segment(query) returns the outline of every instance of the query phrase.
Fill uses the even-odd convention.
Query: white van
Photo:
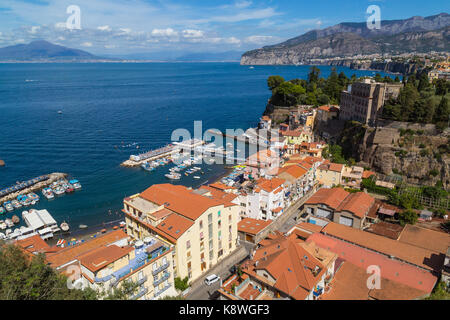
[[[205,284],[209,286],[214,283],[220,280],[220,277],[214,274],[213,274],[206,277],[205,282]]]

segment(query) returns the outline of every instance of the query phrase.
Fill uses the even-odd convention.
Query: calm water
[[[64,172],[81,181],[84,190],[49,201],[43,198],[37,208],[47,208],[59,223],[65,219],[74,227],[81,223],[92,225],[119,218],[123,198],[141,191],[153,184],[169,182],[164,176],[169,167],[160,167],[156,172],[148,173],[139,168],[133,169],[119,167],[120,163],[133,154],[165,145],[170,141],[172,131],[178,128],[185,128],[193,132],[193,120],[203,120],[203,129],[249,128],[256,125],[270,95],[266,82],[268,76],[277,74],[289,79],[307,77],[309,66],[258,67],[254,69],[234,63],[154,63],[150,64],[0,64],[0,159],[5,160],[7,166],[0,169],[0,189],[21,181],[52,172]],[[226,169],[215,164],[213,171],[206,171],[201,180],[195,180],[191,177],[182,178],[181,184],[195,187],[224,173]],[[338,68],[348,74],[369,75],[373,72]],[[136,142],[141,149],[116,147]],[[321,67],[323,76],[329,76],[330,67]]]

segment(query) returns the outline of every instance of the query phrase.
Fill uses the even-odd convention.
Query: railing
[[[131,297],[131,300],[135,300],[138,299],[144,295],[148,292],[148,289],[146,288],[142,288],[144,289],[141,289],[138,293]]]
[[[170,273],[168,272],[166,273],[162,276],[162,277],[158,279],[153,282],[154,287],[158,286],[161,283],[170,278]]]
[[[147,278],[149,277],[145,276],[144,277],[138,280],[137,283],[138,285],[142,285],[144,283],[149,279]]]
[[[168,262],[164,264],[152,272],[153,275],[155,275],[168,268],[169,264],[169,262]]]
[[[152,299],[156,299],[159,296],[164,292],[170,288],[173,285],[169,283],[169,284],[164,287],[163,289],[159,290],[156,292],[155,291],[154,298]]]

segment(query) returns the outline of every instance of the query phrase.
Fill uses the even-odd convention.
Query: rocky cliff
[[[369,128],[358,123],[347,123],[341,134],[339,143],[343,148],[344,155],[353,157],[360,165],[373,168],[378,172],[388,175],[396,173],[400,174],[406,178],[408,182],[416,184],[434,185],[437,181],[441,180],[446,188],[450,188],[450,162],[449,133],[437,134],[434,125],[425,125],[394,122],[386,123],[384,127],[374,128]],[[408,134],[401,135],[401,129],[408,130]]]

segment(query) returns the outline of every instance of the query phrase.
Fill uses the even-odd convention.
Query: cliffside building
[[[376,124],[378,117],[382,114],[382,109],[386,101],[391,98],[397,98],[403,85],[400,83],[378,83],[371,79],[365,79],[364,82],[353,83],[347,91],[343,91],[341,95],[340,119],[345,120],[354,120],[372,126]]]

